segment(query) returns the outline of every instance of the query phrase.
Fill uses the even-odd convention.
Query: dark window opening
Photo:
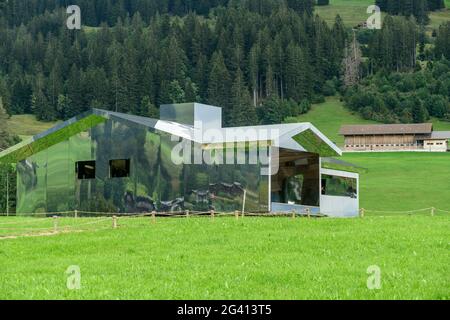
[[[340,196],[353,198],[357,199],[357,180],[353,178],[349,178],[336,176],[326,175],[322,175],[322,195],[336,196]]]
[[[79,180],[94,179],[95,179],[96,171],[96,165],[95,161],[81,161],[76,163],[76,172]]]
[[[128,159],[121,159],[117,160],[110,160],[110,177],[113,178],[125,178],[130,176],[130,160]]]

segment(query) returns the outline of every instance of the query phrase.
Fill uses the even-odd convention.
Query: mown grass
[[[349,27],[353,27],[365,21],[369,18],[370,14],[367,13],[368,6],[372,5],[376,2],[373,0],[330,0],[330,5],[326,6],[316,6],[315,12],[326,21],[330,25],[334,23],[336,15],[339,14],[343,20],[344,24]],[[444,22],[450,20],[450,1],[446,0],[446,9],[430,13],[430,22],[428,29],[436,28]],[[382,20],[386,14],[382,12]]]
[[[37,120],[34,115],[24,114],[26,115],[15,115],[11,116],[7,123],[8,127],[8,131],[12,134],[19,135],[23,140],[37,134],[45,131],[49,129],[57,124],[57,122],[45,122]]]
[[[311,110],[308,113],[287,119],[286,122],[310,122],[320,130],[331,140],[341,147],[344,145],[344,137],[339,134],[339,130],[342,125],[365,124],[376,124],[379,122],[363,119],[358,113],[354,113],[344,106],[343,102],[337,97],[328,97],[324,103],[313,105]],[[434,130],[446,131],[450,131],[450,122],[443,121],[433,118],[428,121],[434,123]]]
[[[335,17],[339,14],[343,21],[346,26],[351,27],[357,26],[360,23],[365,22],[369,18],[370,14],[367,14],[367,10],[368,6],[372,5],[376,2],[372,0],[330,0],[330,4],[327,6],[316,6],[315,12],[329,24],[333,24],[335,20]]]
[[[346,153],[340,159],[365,167],[368,171],[360,174],[360,206],[367,209],[376,210],[398,210],[402,211],[433,207],[450,211],[450,153],[438,153],[398,152],[396,153]]]
[[[80,233],[63,234],[47,237],[0,240],[0,299],[449,299],[449,279],[448,232],[450,225],[450,217],[408,216],[402,217],[370,217],[362,219],[332,219],[246,218],[237,221],[233,218],[220,218],[160,219],[153,226],[147,218],[119,219],[119,229]],[[65,272],[70,265],[79,265],[81,272],[81,289],[72,291],[66,288],[67,276]],[[367,268],[373,264],[381,268],[381,290],[367,289]]]
[[[438,29],[440,25],[450,20],[450,4],[448,3],[446,4],[447,8],[448,9],[438,10],[440,11],[431,12],[429,16],[430,18],[430,22],[428,28],[429,29]]]
[[[339,130],[342,125],[347,124],[347,125],[354,124],[375,124],[378,122],[363,119],[360,115],[349,111],[337,97],[328,97],[324,103],[313,105],[311,110],[307,113],[296,117],[287,119],[288,122],[310,122],[320,130],[331,140],[339,146],[344,145],[344,137],[339,135]]]

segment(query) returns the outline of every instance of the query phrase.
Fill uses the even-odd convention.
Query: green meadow
[[[11,116],[7,123],[8,131],[12,134],[18,135],[23,139],[25,139],[45,131],[49,129],[59,122],[44,122],[37,120],[35,116],[28,114],[23,115],[15,115]]]
[[[361,207],[371,210],[387,211],[385,210],[404,211],[433,207],[450,210],[450,153],[388,152],[384,153],[345,153],[340,159],[367,169],[360,173],[360,187]],[[376,124],[377,122],[366,120],[348,110],[337,97],[329,97],[325,103],[314,105],[309,113],[288,119],[288,122],[310,122],[340,147],[344,142],[343,136],[339,136],[339,130],[342,125],[363,124]],[[450,131],[450,123],[431,118],[435,130],[445,130]]]
[[[336,15],[340,15],[344,22],[348,27],[352,27],[356,26],[360,23],[364,22],[369,18],[370,14],[367,13],[367,8],[376,2],[373,0],[330,0],[330,5],[326,6],[316,6],[315,12],[329,24],[333,24],[335,20]],[[450,0],[446,0],[446,5],[447,9],[430,13],[430,24],[428,25],[428,29],[438,28],[439,25],[446,21],[450,20]],[[383,20],[384,14],[383,13],[382,18]]]
[[[288,118],[287,122],[295,123],[300,122],[310,122],[320,130],[332,141],[339,146],[344,145],[344,137],[339,135],[339,130],[341,126],[345,124],[349,125],[356,124],[375,124],[378,122],[363,119],[359,114],[350,112],[337,97],[328,97],[324,103],[313,105],[311,110],[308,113],[294,117]]]
[[[344,143],[344,137],[339,134],[339,130],[342,125],[369,124],[377,124],[377,121],[367,120],[364,119],[357,113],[352,112],[345,107],[338,97],[328,97],[324,103],[313,105],[311,110],[308,113],[294,117],[289,118],[285,121],[290,123],[301,122],[310,122],[325,134],[328,138],[339,146],[342,147]],[[450,122],[443,121],[433,118],[428,121],[432,122],[435,130],[446,131],[450,131]]]
[[[119,229],[112,229],[109,220],[98,225],[99,231],[63,233],[57,235],[0,240],[0,299],[450,299],[449,256],[448,232],[450,225],[450,216],[406,216],[400,217],[368,217],[360,219],[254,218],[204,218],[158,219],[156,224],[152,224],[149,218],[118,218]],[[81,289],[68,290],[66,269],[70,266],[79,266]],[[367,283],[370,276],[367,269],[375,265],[381,272],[380,289],[369,289]],[[0,223],[19,221],[3,218]]]
[[[450,212],[450,153],[389,152],[384,153],[345,153],[341,159],[368,169],[360,174],[360,206],[368,210],[385,211],[406,211],[434,207]]]

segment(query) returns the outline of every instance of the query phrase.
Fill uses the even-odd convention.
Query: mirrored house
[[[17,214],[48,213],[71,211],[102,212],[126,214],[156,211],[163,212],[174,212],[187,210],[204,211],[213,209],[221,212],[242,211],[263,213],[293,211],[303,214],[307,208],[312,215],[320,213],[332,216],[353,216],[358,214],[359,191],[357,174],[323,167],[323,159],[341,155],[341,150],[312,125],[307,123],[231,128],[222,127],[222,108],[193,103],[161,106],[161,116],[159,120],[96,109],[87,112],[0,153],[0,163],[15,163],[17,170]]]

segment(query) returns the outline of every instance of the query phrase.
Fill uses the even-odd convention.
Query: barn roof
[[[431,139],[450,139],[450,131],[433,131],[431,137]]]
[[[432,134],[433,124],[431,123],[422,123],[420,124],[390,124],[368,125],[346,125],[342,126],[339,133],[342,135],[373,135],[396,134]]]

